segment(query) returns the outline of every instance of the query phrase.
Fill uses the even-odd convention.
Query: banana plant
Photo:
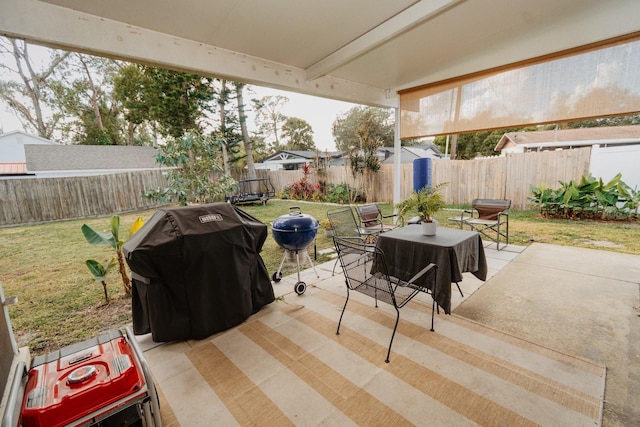
[[[108,294],[106,280],[106,276],[111,269],[117,265],[116,261],[113,257],[111,260],[106,262],[102,264],[97,261],[93,259],[86,260],[86,264],[93,276],[95,281],[102,283],[106,304],[110,302]]]
[[[540,213],[544,216],[555,216],[559,211],[560,207],[562,204],[562,199],[563,195],[560,191],[551,189],[544,182],[540,187],[530,186],[530,190],[533,195],[527,198],[539,208]]]
[[[582,177],[579,181],[571,180],[567,182],[559,181],[560,188],[553,190],[549,189],[545,184],[539,187],[529,186],[532,196],[527,198],[539,207],[541,214],[552,217],[557,216],[577,218],[600,218],[615,217],[624,212],[628,217],[637,216],[638,204],[638,194],[621,180],[622,175],[619,173],[606,184],[601,178],[597,179],[590,174]]]
[[[632,188],[628,185],[623,182],[619,182],[617,185],[618,192],[622,198],[621,202],[624,202],[623,208],[627,213],[627,218],[634,216],[638,219],[638,212],[640,208],[640,191]]]
[[[83,234],[88,243],[95,245],[106,245],[110,246],[116,251],[116,255],[119,267],[119,272],[122,279],[124,290],[127,295],[131,295],[131,281],[127,273],[124,258],[122,251],[122,247],[130,237],[142,227],[144,223],[143,218],[138,218],[129,229],[126,238],[121,239],[119,230],[120,228],[120,217],[117,215],[113,215],[110,220],[110,232],[100,232],[93,229],[84,223],[81,228]]]

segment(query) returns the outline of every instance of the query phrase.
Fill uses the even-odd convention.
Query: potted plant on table
[[[417,192],[412,192],[411,196],[397,205],[398,215],[403,217],[409,211],[413,210],[417,211],[418,216],[422,225],[424,235],[436,235],[437,221],[432,216],[437,212],[446,206],[442,193],[443,188],[447,183],[442,183],[435,186],[426,186]]]

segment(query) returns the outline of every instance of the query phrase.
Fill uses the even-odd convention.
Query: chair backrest
[[[478,214],[479,219],[490,220],[497,220],[500,214],[505,211],[509,209],[511,204],[511,200],[505,199],[474,199],[472,202],[472,208],[476,210]]]
[[[334,238],[334,242],[339,259],[345,278],[346,283],[349,289],[360,292],[397,307],[396,301],[391,281],[388,274],[386,265],[382,251],[378,248],[374,246],[366,244],[364,239],[358,238],[342,239],[344,238]]]
[[[356,206],[356,212],[360,221],[361,225],[366,228],[379,226],[382,224],[380,207],[376,204],[370,204],[366,205]]]
[[[331,210],[327,212],[327,216],[333,230],[336,237],[360,237],[358,226],[351,207],[347,206],[347,207]]]

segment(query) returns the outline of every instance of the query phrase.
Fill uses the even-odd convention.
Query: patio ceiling
[[[397,107],[397,91],[533,58],[640,31],[640,2],[633,0],[602,1],[598,0],[397,0],[393,1],[345,0],[306,1],[296,0],[181,0],[121,0],[99,1],[75,0],[3,0],[0,4],[0,33],[52,46],[205,74],[275,88],[364,104]]]

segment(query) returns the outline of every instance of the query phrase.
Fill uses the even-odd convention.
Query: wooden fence
[[[162,204],[141,197],[143,192],[152,188],[166,186],[166,179],[159,170],[106,175],[62,178],[8,179],[0,180],[0,226],[36,223],[58,220],[91,217],[154,208]],[[468,204],[475,198],[511,198],[513,209],[525,209],[529,207],[530,185],[539,186],[544,183],[556,188],[559,182],[578,178],[589,173],[590,147],[579,149],[512,154],[505,157],[453,161],[435,159],[432,166],[432,184],[447,182],[445,196],[448,204]],[[373,182],[372,199],[382,202],[393,202],[393,165],[382,165]],[[303,177],[302,171],[257,171],[258,177],[269,177],[277,192]],[[360,182],[355,182],[348,167],[340,166],[328,168],[325,182],[335,184],[346,183],[352,186],[359,186]],[[413,173],[412,164],[404,164],[401,171],[401,199],[408,197],[413,187]],[[247,178],[244,171],[234,171],[233,175],[237,179]],[[314,183],[318,182],[318,176],[313,172],[309,178]]]
[[[511,200],[513,209],[525,209],[529,207],[530,186],[539,186],[544,183],[556,188],[559,180],[568,181],[588,174],[591,148],[586,147],[578,149],[511,154],[504,157],[498,157],[469,160],[434,160],[432,166],[432,184],[447,182],[445,196],[448,204],[469,204],[475,198],[506,198]],[[393,202],[393,165],[382,165],[375,179],[372,199],[381,202]],[[303,177],[302,171],[260,171],[262,176],[268,176],[277,192]],[[352,186],[361,184],[355,182],[348,168],[341,166],[329,168],[325,179],[327,183],[335,184],[346,183]],[[401,199],[407,198],[412,191],[413,183],[413,164],[403,164],[401,172]],[[318,183],[318,176],[313,172],[309,178],[312,183]]]
[[[166,179],[160,170],[104,175],[56,178],[10,179],[0,180],[0,226],[36,223],[64,219],[73,219],[105,215],[153,208],[162,205],[155,201],[146,199],[142,196],[143,192],[156,187],[167,187]]]

